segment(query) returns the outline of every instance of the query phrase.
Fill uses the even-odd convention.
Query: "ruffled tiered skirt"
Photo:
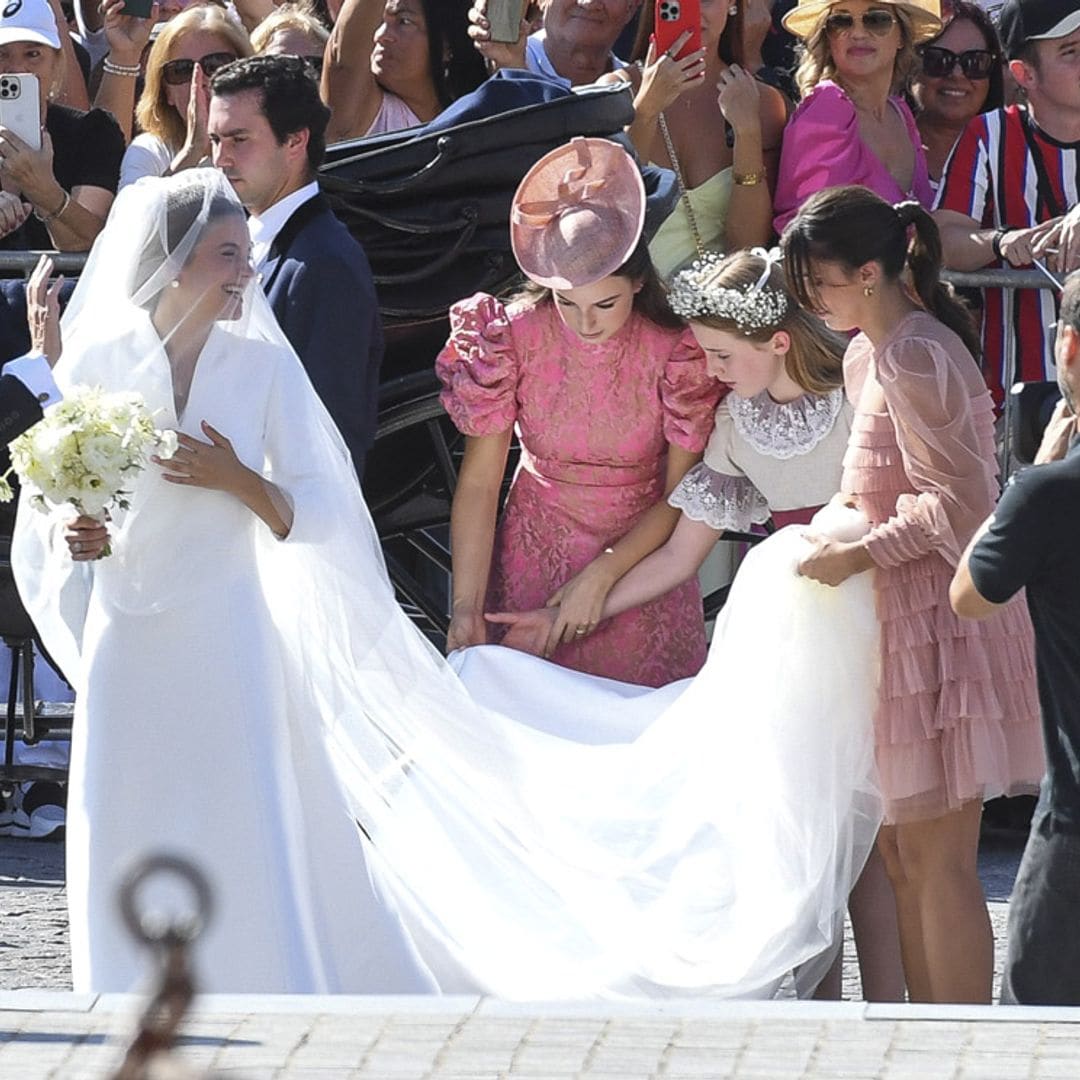
[[[881,626],[882,665],[875,721],[875,754],[889,824],[931,819],[970,801],[1035,790],[1044,769],[1033,651],[1033,633],[1022,593],[985,622],[958,618],[951,610],[947,594],[954,570],[939,554],[935,553],[892,567],[878,567],[875,572],[876,607]],[[895,515],[898,496],[913,490],[905,472],[892,423],[888,415],[857,413],[845,462],[844,489],[855,494],[873,527]]]

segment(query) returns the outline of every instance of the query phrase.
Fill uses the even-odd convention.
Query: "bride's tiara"
[[[787,312],[789,303],[786,293],[765,287],[773,267],[780,257],[778,249],[767,250],[756,248],[751,251],[765,261],[765,269],[754,285],[744,288],[714,285],[718,268],[726,256],[716,252],[706,253],[674,278],[668,299],[671,310],[687,321],[709,317],[733,321],[741,333],[748,334],[778,326]]]

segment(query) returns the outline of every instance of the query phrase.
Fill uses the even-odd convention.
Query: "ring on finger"
[[[580,636],[587,633],[587,628],[583,626],[579,626],[574,632],[576,636]]]

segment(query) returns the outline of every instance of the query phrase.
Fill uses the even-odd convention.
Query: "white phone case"
[[[27,73],[0,74],[0,125],[10,130],[35,150],[41,149],[41,127],[39,86],[37,76]]]

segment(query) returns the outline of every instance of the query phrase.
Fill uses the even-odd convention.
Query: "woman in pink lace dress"
[[[707,654],[700,595],[696,581],[598,627],[603,600],[621,575],[666,540],[680,515],[664,501],[705,449],[721,389],[707,374],[703,353],[668,307],[640,237],[644,203],[639,172],[622,148],[605,140],[578,140],[538,162],[515,196],[514,250],[524,271],[539,285],[508,305],[482,293],[460,303],[451,312],[452,336],[437,360],[444,406],[468,440],[452,513],[453,607],[448,648],[485,643],[497,633],[483,613],[557,605],[560,643],[552,659],[569,668],[654,687],[697,673]],[[498,499],[510,441],[516,427],[523,455],[497,528]]]
[[[966,312],[939,281],[940,243],[935,225],[918,202],[890,205],[864,188],[848,187],[822,192],[810,200],[784,233],[783,244],[799,299],[839,331],[859,330],[845,356],[845,386],[856,410],[842,478],[842,492],[865,512],[872,528],[863,539],[849,544],[823,540],[799,569],[814,579],[834,586],[853,574],[873,570],[881,632],[882,662],[875,725],[876,756],[887,819],[879,844],[896,892],[907,983],[913,1000],[988,1002],[991,994],[993,939],[975,863],[982,801],[997,795],[1033,788],[1042,774],[1031,626],[1021,597],[985,623],[961,621],[951,611],[947,590],[960,553],[997,500],[992,404],[972,354],[979,341]],[[909,273],[917,301],[901,281]]]

